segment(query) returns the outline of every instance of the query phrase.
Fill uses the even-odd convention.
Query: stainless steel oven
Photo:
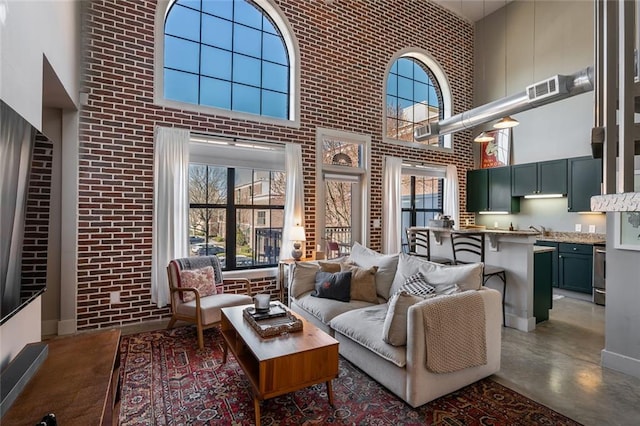
[[[605,305],[606,291],[606,246],[603,244],[594,244],[593,251],[593,303],[600,305]]]

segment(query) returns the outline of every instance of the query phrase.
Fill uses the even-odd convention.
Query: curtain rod
[[[248,143],[253,144],[259,144],[263,145],[284,147],[286,146],[286,142],[267,140],[255,139],[243,138],[231,136],[216,134],[211,134],[196,132],[190,132],[190,136],[193,138],[202,138],[210,140],[219,139],[228,142]]]

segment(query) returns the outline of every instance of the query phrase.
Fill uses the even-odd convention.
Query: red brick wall
[[[39,132],[35,135],[35,142],[32,152],[31,168],[29,177],[22,258],[21,298],[28,298],[35,292],[46,286],[48,241],[49,241],[49,228],[51,193],[51,177],[53,154],[53,142]]]
[[[319,127],[372,135],[371,218],[381,218],[383,155],[393,155],[418,161],[457,165],[462,189],[465,183],[465,171],[474,165],[469,132],[461,132],[454,136],[455,153],[418,150],[382,143],[382,105],[384,73],[393,55],[409,46],[424,49],[442,65],[452,88],[453,114],[472,107],[473,27],[426,0],[342,1],[335,2],[288,0],[276,1],[292,27],[300,49],[301,85],[300,128],[257,123],[158,106],[153,103],[155,2],[134,0],[85,2],[83,20],[85,43],[83,90],[89,94],[89,103],[81,113],[78,262],[78,329],[96,328],[165,317],[167,308],[159,309],[150,302],[153,184],[153,131],[155,125],[184,127],[198,132],[300,143],[303,149],[307,230],[315,223],[315,131]],[[381,248],[382,237],[380,228],[371,228],[371,248]],[[121,291],[121,304],[109,305],[110,291]],[[274,280],[258,281],[268,292],[275,289]],[[317,244],[311,237],[306,246],[309,254]],[[463,213],[462,219],[474,217]]]

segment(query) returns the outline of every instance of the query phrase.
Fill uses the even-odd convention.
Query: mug
[[[256,311],[263,311],[261,312],[268,311],[270,308],[269,304],[270,302],[270,295],[268,294],[257,294],[254,298],[254,302]]]

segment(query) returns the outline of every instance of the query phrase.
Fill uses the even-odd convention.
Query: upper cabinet
[[[500,212],[515,213],[519,212],[520,206],[519,199],[512,197],[511,190],[511,167],[502,167],[486,169],[471,170],[467,172],[467,211],[474,212],[486,211],[489,212]]]
[[[602,171],[602,163],[601,159],[594,159],[588,156],[568,159],[568,212],[579,212],[590,211],[590,200],[592,196],[601,194]]]
[[[512,166],[512,195],[517,197],[519,196],[534,195],[567,194],[567,159],[556,160]]]

